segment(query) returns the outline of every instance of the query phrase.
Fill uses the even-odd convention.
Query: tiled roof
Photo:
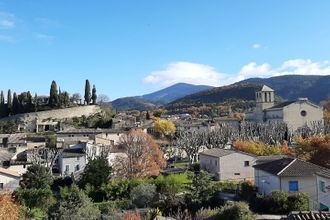
[[[318,175],[326,178],[330,178],[330,169],[326,169],[321,171],[320,171],[316,173]]]
[[[199,154],[207,155],[208,156],[221,157],[229,155],[235,153],[235,151],[222,149],[218,148],[214,148],[207,150]]]
[[[291,104],[297,101],[285,101],[287,102],[283,102],[273,106],[267,109],[273,109],[282,108]]]
[[[61,152],[61,157],[64,158],[80,157],[85,155],[85,153],[82,149],[78,148],[80,149],[64,149],[62,153]]]
[[[287,219],[290,220],[329,220],[330,218],[330,212],[325,212],[311,211],[309,212],[292,212],[289,214]]]
[[[268,156],[258,156],[256,160],[256,164],[259,164],[273,161],[285,158],[291,158],[290,156],[286,155],[272,155]]]
[[[1,173],[12,176],[16,177],[20,177],[20,174],[15,171],[7,169],[0,167],[0,173]]]
[[[199,154],[208,155],[206,156],[221,157],[226,156],[234,153],[238,153],[248,155],[254,157],[256,156],[254,155],[243,152],[231,150],[224,149],[218,148],[213,148],[208,150],[207,150]]]
[[[279,176],[309,176],[313,175],[318,172],[327,169],[314,164],[297,159],[291,158],[283,158],[278,160],[277,160],[266,163],[259,164],[254,166],[254,168],[259,169],[271,174]]]

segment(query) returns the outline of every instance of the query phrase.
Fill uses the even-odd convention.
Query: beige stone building
[[[290,131],[295,131],[300,128],[307,127],[312,128],[317,125],[323,125],[323,108],[313,103],[306,98],[298,98],[297,100],[282,102],[284,103],[275,104],[275,99],[274,90],[269,87],[264,85],[260,91],[256,92],[256,109],[252,112],[246,113],[246,120],[260,122],[266,122],[271,123],[282,122],[286,123]]]

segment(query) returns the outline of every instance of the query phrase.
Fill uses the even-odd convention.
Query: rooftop
[[[214,148],[207,150],[199,154],[207,155],[208,156],[219,157],[223,157],[234,153],[238,153],[245,154],[251,156],[255,157],[254,156],[254,155],[243,152],[231,150],[224,149],[218,148]]]
[[[326,170],[326,168],[307,162],[298,159],[290,158],[284,158],[277,160],[266,163],[259,164],[254,166],[254,168],[259,169],[271,174],[279,176],[309,176],[313,175],[318,172],[325,170]]]
[[[264,84],[261,90],[261,91],[266,92],[273,92],[274,90],[269,87],[265,85]]]
[[[20,177],[20,174],[15,171],[7,169],[0,167],[0,173],[16,177]]]

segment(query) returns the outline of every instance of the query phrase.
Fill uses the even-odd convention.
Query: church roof
[[[265,85],[264,84],[261,90],[263,92],[273,92],[274,90],[269,87]]]
[[[273,106],[270,108],[267,109],[273,109],[282,108],[296,102],[297,101],[285,101],[287,102],[283,102]]]

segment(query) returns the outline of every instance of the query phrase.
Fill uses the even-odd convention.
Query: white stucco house
[[[213,174],[216,179],[220,181],[229,180],[237,180],[241,181],[246,180],[254,180],[254,172],[253,165],[255,161],[255,156],[253,155],[242,152],[232,150],[228,150],[217,148],[213,148],[200,153],[199,156],[200,166],[202,170],[205,170]]]
[[[21,176],[18,172],[0,167],[0,191],[13,191],[19,187],[19,184]]]
[[[58,164],[59,172],[61,176],[70,176],[75,173],[83,171],[86,165],[86,156],[85,152],[82,151],[82,149],[64,149],[62,153],[58,156]]]
[[[317,186],[315,173],[322,171],[327,169],[314,164],[297,159],[293,158],[281,158],[283,159],[276,160],[269,162],[258,164],[253,166],[255,170],[255,183],[258,188],[259,193],[266,195],[274,191],[297,192],[303,192],[307,194],[309,198],[309,206],[311,210],[315,210],[319,209],[317,202]]]
[[[328,169],[316,173],[317,187],[317,202],[321,211],[330,211],[330,170]]]
[[[306,98],[299,98],[296,100],[288,101],[277,104],[275,104],[275,99],[274,90],[269,87],[264,85],[260,91],[256,92],[256,106],[255,111],[246,113],[246,120],[251,121],[269,123],[284,122],[287,126],[289,131],[295,131],[301,128],[306,127],[313,128],[317,124],[324,125],[323,116],[323,108],[313,103]]]

